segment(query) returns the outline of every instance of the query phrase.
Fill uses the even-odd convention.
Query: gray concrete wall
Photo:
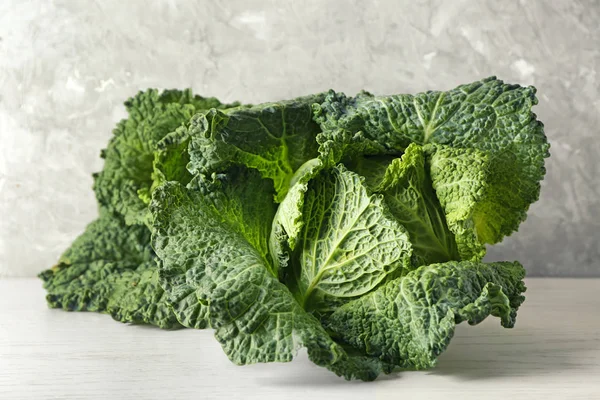
[[[99,150],[105,146],[116,122],[124,116],[123,100],[142,88],[193,88],[198,94],[216,96],[225,101],[259,102],[296,96],[332,88],[352,95],[362,88],[382,94],[449,88],[494,74],[509,82],[537,86],[540,103],[536,109],[552,144],[541,200],[532,207],[527,221],[516,234],[489,250],[488,259],[521,259],[531,275],[600,276],[600,128],[600,1],[537,1],[316,1],[171,1],[112,0],[92,1],[2,0],[0,6],[0,276],[31,276],[54,263],[60,254],[96,215],[91,173],[100,169]]]

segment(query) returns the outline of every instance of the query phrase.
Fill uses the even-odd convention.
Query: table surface
[[[345,399],[384,398],[464,400],[475,399],[600,399],[600,279],[581,280],[537,278],[527,280],[527,300],[521,309],[514,329],[503,329],[496,318],[489,318],[476,327],[460,324],[448,350],[440,357],[438,366],[432,370],[399,372],[370,383],[344,381],[324,369],[312,365],[302,351],[292,363],[263,364],[240,367],[229,362],[209,330],[164,331],[153,327],[128,325],[115,322],[109,316],[91,313],[73,313],[47,309],[41,283],[34,279],[0,279],[0,399],[151,399],[155,398],[302,399]]]

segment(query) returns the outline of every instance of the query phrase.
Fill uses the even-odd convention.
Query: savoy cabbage
[[[517,230],[530,204],[537,200],[549,147],[541,123],[531,109],[537,102],[534,88],[510,85],[492,77],[444,92],[431,91],[414,95],[374,96],[363,91],[353,98],[333,91],[285,101],[255,105],[224,104],[213,98],[196,97],[189,90],[143,91],[125,103],[130,116],[119,123],[103,155],[105,168],[95,176],[94,188],[99,204],[99,216],[48,271],[41,272],[49,306],[67,310],[104,312],[123,322],[154,324],[162,328],[212,328],[228,357],[236,364],[291,361],[300,347],[307,348],[310,360],[348,379],[370,380],[396,369],[420,369],[434,366],[438,355],[446,349],[459,322],[477,323],[491,315],[499,318],[503,327],[512,327],[523,299],[525,269],[517,262],[483,263],[486,248]]]

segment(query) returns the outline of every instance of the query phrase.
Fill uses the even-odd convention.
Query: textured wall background
[[[332,88],[352,94],[363,88],[379,94],[446,89],[494,74],[509,82],[537,86],[540,103],[536,111],[552,144],[541,200],[530,209],[529,218],[518,233],[489,250],[488,259],[520,259],[532,275],[600,276],[600,93],[600,1],[435,1],[224,1],[48,1],[2,0],[0,10],[0,276],[31,276],[54,263],[60,254],[96,215],[91,173],[102,168],[99,152],[106,144],[116,122],[124,116],[123,100],[144,88],[192,87],[199,94],[214,96],[226,101],[260,102],[296,96]]]

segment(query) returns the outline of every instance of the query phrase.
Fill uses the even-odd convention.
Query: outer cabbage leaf
[[[209,296],[213,289],[210,279],[205,278],[205,263],[217,263],[225,265],[240,262],[236,255],[243,254],[257,255],[271,274],[276,275],[277,271],[268,262],[268,240],[271,222],[275,213],[276,206],[273,202],[273,187],[269,181],[261,179],[258,172],[241,167],[233,167],[227,175],[215,174],[210,178],[200,175],[189,183],[191,198],[205,206],[206,212],[213,218],[205,218],[199,214],[193,204],[180,205],[173,203],[176,194],[186,201],[191,199],[185,196],[186,191],[182,188],[178,190],[172,189],[172,196],[165,196],[165,189],[157,193],[151,205],[156,215],[158,209],[167,217],[155,218],[153,227],[163,229],[155,234],[154,246],[162,260],[161,267],[162,282],[169,294],[169,300],[180,323],[188,327],[200,329],[210,326],[209,311]],[[190,227],[193,221],[198,225],[193,232],[186,232],[184,227]],[[166,187],[180,187],[181,183],[167,182]],[[176,208],[176,212],[170,213],[169,207]],[[246,246],[238,249],[239,242]],[[163,231],[168,228],[173,231]]]
[[[100,217],[89,225],[84,232],[63,255],[56,266],[39,274],[47,291],[47,300],[50,307],[73,311],[95,311],[111,314],[117,321],[154,324],[162,328],[176,328],[180,326],[167,306],[165,293],[158,283],[158,270],[150,243],[150,234],[145,226],[127,226],[120,216],[102,210]]]
[[[241,107],[223,111],[213,109],[192,119],[190,127],[190,170],[193,174],[200,173],[208,175],[214,172],[222,172],[232,165],[242,165],[259,170],[264,178],[268,178],[272,180],[276,190],[276,201],[282,201],[288,189],[290,181],[295,172],[304,162],[317,156],[318,143],[315,141],[321,127],[313,121],[311,105],[324,101],[324,93],[290,100],[263,104],[250,107]]]
[[[300,233],[297,224],[287,222],[286,208],[276,217],[283,229],[290,225],[288,239],[293,238],[290,247],[295,249],[292,259],[292,269],[286,281],[305,309],[324,314],[341,304],[369,292],[392,275],[402,273],[404,269],[410,267],[411,247],[406,229],[390,214],[381,196],[369,194],[360,176],[341,165],[318,172],[309,182],[302,200],[303,204],[301,218],[304,222]],[[297,219],[297,214],[291,212],[290,217],[292,221]],[[286,259],[275,253],[275,259]],[[295,195],[295,188],[291,188],[290,195]],[[280,233],[276,228],[274,234]],[[299,202],[294,196],[293,201]]]
[[[437,198],[432,186],[431,180],[426,170],[423,149],[418,145],[413,143],[408,146],[402,158],[379,157],[367,158],[359,158],[349,164],[349,168],[365,177],[368,184],[377,193],[383,194],[386,203],[392,214],[406,229],[409,234],[413,250],[413,265],[418,266],[439,262],[461,259],[453,233],[448,228],[444,211]]]
[[[423,369],[434,366],[438,355],[446,349],[454,333],[455,325],[466,320],[472,325],[480,322],[490,315],[500,317],[502,326],[510,328],[514,326],[517,310],[524,299],[522,292],[526,289],[522,281],[525,271],[519,263],[494,263],[452,262],[424,266],[412,271],[405,276],[389,282],[375,291],[340,307],[323,323],[339,340],[383,361],[405,368]]]
[[[98,200],[101,205],[124,216],[127,224],[144,223],[147,215],[147,204],[151,191],[154,154],[157,142],[170,132],[186,123],[196,112],[216,107],[223,108],[238,104],[223,105],[217,99],[191,95],[192,91],[166,90],[161,93],[157,90],[151,89],[139,93],[124,104],[130,117],[119,122],[107,147],[101,154],[105,161],[104,169],[95,175],[94,189]]]
[[[484,199],[486,212],[479,222],[478,232],[479,238],[483,243],[495,243],[516,230],[525,217],[529,205],[538,199],[541,180],[545,174],[544,158],[548,156],[548,145],[543,130],[543,125],[530,110],[537,102],[535,88],[506,84],[493,76],[484,80],[461,86],[446,92],[430,91],[414,95],[374,96],[363,91],[353,99],[331,91],[321,105],[315,105],[315,120],[321,124],[324,132],[320,140],[325,143],[329,134],[339,136],[339,130],[347,131],[346,135],[360,135],[362,139],[355,145],[335,146],[339,154],[328,154],[324,147],[322,158],[342,158],[344,152],[356,151],[355,146],[372,149],[377,145],[385,147],[382,152],[398,154],[404,151],[410,143],[424,144],[431,143],[443,144],[451,147],[482,150],[490,155],[489,195]]]
[[[258,172],[237,170],[219,178],[220,191],[211,187],[213,182],[201,177],[191,183],[188,191],[178,183],[168,182],[155,190],[151,206],[154,219],[153,245],[162,261],[160,265],[162,279],[167,291],[177,294],[183,286],[192,288],[199,301],[208,308],[207,316],[217,339],[230,359],[237,364],[247,364],[259,362],[289,362],[300,347],[305,346],[312,361],[350,379],[373,380],[380,372],[389,372],[391,367],[379,360],[361,356],[351,356],[330,338],[317,320],[301,308],[287,288],[277,280],[269,259],[255,238],[257,234],[270,226],[267,209],[274,213],[273,195],[265,186],[272,188],[272,183],[261,178]],[[185,318],[183,323],[190,327],[196,325]],[[180,306],[174,296],[173,307],[177,310]]]

